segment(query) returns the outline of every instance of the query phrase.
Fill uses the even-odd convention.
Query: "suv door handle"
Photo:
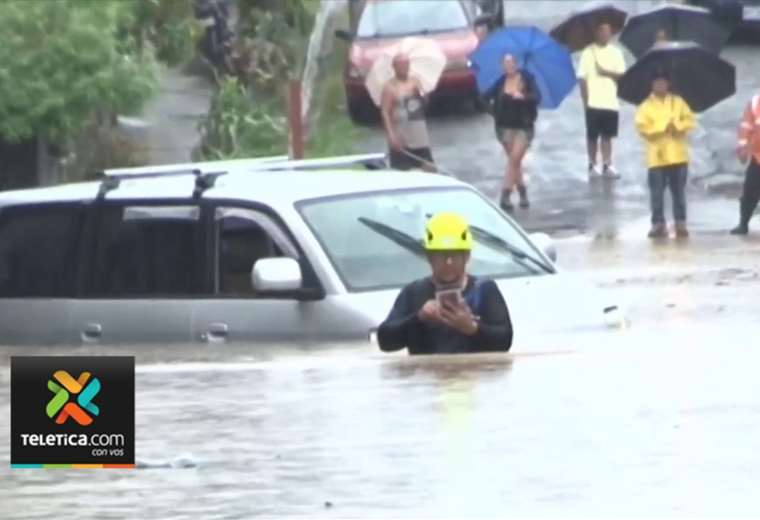
[[[209,341],[218,340],[223,340],[227,338],[229,332],[229,328],[227,324],[219,322],[209,324],[207,333],[205,338]]]
[[[102,325],[98,323],[89,323],[84,326],[82,333],[82,338],[86,341],[92,341],[100,339],[102,335]]]

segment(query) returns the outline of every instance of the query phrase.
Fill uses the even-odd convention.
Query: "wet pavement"
[[[622,105],[619,137],[614,144],[614,163],[622,175],[622,180],[588,182],[584,121],[580,96],[577,88],[557,110],[540,112],[536,130],[536,137],[524,163],[532,205],[529,211],[516,210],[515,217],[529,231],[546,231],[559,238],[580,233],[614,235],[619,227],[648,216],[648,200],[643,146],[634,126],[635,107],[626,103]],[[760,90],[757,47],[734,46],[726,48],[721,56],[737,66],[737,94],[698,117],[698,126],[690,136],[691,150],[689,201],[692,205],[690,217],[698,217],[700,203],[705,199],[718,198],[723,201],[732,222],[736,215],[743,170],[734,155],[737,127],[742,110],[753,94]],[[495,140],[492,119],[489,115],[475,112],[467,105],[449,105],[437,106],[428,122],[434,157],[443,170],[475,186],[494,201],[498,200],[506,161],[503,150]],[[375,127],[365,142],[359,145],[361,150],[385,150],[384,132]],[[626,54],[628,65],[634,61],[630,54]]]
[[[638,326],[616,336],[565,338],[554,353],[428,358],[380,355],[363,348],[347,347],[319,353],[281,352],[272,360],[256,361],[257,351],[168,353],[137,356],[137,454],[140,470],[72,471],[12,470],[8,469],[8,428],[0,429],[0,518],[43,519],[67,510],[77,510],[77,518],[242,519],[256,517],[346,518],[501,517],[507,516],[760,515],[754,492],[760,460],[755,433],[760,426],[760,401],[756,389],[755,324],[742,336],[715,348],[716,330],[672,317],[651,330]],[[2,358],[0,378],[0,415],[8,417],[8,362]]]

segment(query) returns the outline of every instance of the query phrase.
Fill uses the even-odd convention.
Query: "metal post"
[[[302,117],[301,84],[300,80],[293,80],[289,83],[288,102],[288,116],[289,138],[289,155],[291,159],[303,159],[304,155],[304,138],[303,131],[304,127]]]

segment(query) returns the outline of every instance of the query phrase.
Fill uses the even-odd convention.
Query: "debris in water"
[[[137,461],[136,466],[139,469],[179,469],[194,468],[198,466],[198,462],[190,455],[185,454],[172,460],[162,461]]]

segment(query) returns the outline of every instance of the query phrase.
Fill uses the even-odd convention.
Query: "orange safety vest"
[[[748,146],[752,155],[757,163],[760,164],[760,94],[753,97],[745,109],[739,129],[738,141],[739,147]]]

